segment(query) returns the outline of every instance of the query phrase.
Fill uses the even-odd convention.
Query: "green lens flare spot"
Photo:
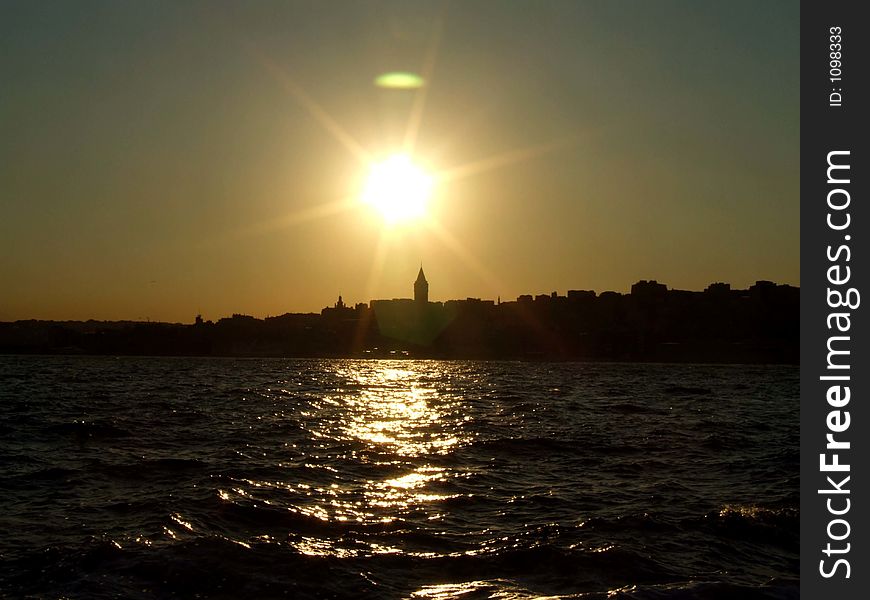
[[[387,89],[397,89],[404,90],[420,88],[424,86],[424,82],[423,78],[416,74],[408,72],[389,72],[378,76],[374,81],[376,86]]]

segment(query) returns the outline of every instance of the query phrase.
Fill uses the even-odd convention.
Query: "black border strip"
[[[859,299],[862,292],[869,294],[868,279],[867,239],[870,235],[868,132],[866,114],[870,109],[867,80],[870,75],[868,56],[869,21],[859,18],[860,2],[812,1],[801,4],[801,494],[801,594],[806,598],[866,598],[870,568],[867,485],[868,436],[870,363],[866,314],[870,295]],[[822,468],[820,455],[829,467]],[[828,433],[835,443],[829,446]],[[836,460],[840,467],[830,466]]]

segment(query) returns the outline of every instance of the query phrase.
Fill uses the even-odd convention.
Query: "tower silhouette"
[[[414,285],[414,299],[417,304],[422,305],[428,304],[428,290],[429,286],[421,265],[421,267]]]

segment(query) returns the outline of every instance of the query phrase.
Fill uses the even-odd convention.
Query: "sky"
[[[718,280],[743,289],[761,278],[799,286],[799,3],[795,1],[673,1],[267,2],[114,1],[38,2],[3,0],[0,14],[0,319],[124,319],[190,322],[197,313],[212,320],[238,312],[258,316],[318,311],[342,295],[346,303],[410,296],[421,263],[430,283],[430,300],[476,297],[492,299],[579,289],[626,291],[639,279],[656,279],[672,288],[699,290]],[[392,227],[359,199],[372,163],[405,150],[435,181],[425,217]],[[394,71],[416,72],[426,81],[418,90],[376,87],[377,76]]]

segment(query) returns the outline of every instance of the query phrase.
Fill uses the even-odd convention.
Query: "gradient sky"
[[[583,289],[627,291],[633,281],[654,278],[674,288],[701,289],[714,280],[744,288],[759,278],[799,285],[799,2],[531,1],[452,2],[1,2],[0,14],[0,319],[146,319],[190,322],[197,313],[213,319],[237,312],[261,316],[321,310],[341,293],[348,302],[409,296],[421,261],[430,281],[430,300],[472,297],[513,299],[519,294]],[[423,99],[414,157],[430,171],[463,174],[438,186],[431,203],[432,221],[385,231],[380,219],[360,203],[338,211],[336,201],[357,195],[368,169],[355,147],[378,159],[400,149],[416,102]],[[418,92],[376,88],[374,77],[395,69],[431,75]]]

